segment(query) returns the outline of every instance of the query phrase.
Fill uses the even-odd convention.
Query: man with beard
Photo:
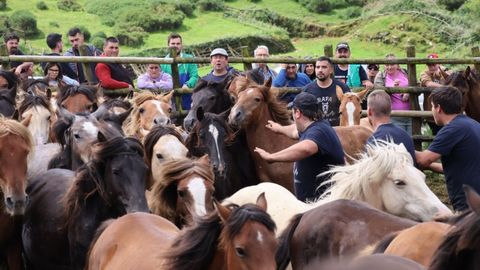
[[[27,77],[32,75],[34,63],[30,62],[25,62],[11,61],[10,66],[14,71],[16,75],[20,77],[20,79],[26,79]],[[24,53],[18,48],[20,39],[18,35],[13,32],[11,32],[4,35],[4,42],[6,46],[9,55],[24,55]]]
[[[100,86],[103,88],[112,90],[117,89],[128,88],[132,90],[134,89],[134,85],[129,73],[121,64],[115,63],[98,63],[95,70],[97,76],[100,81]],[[104,43],[104,53],[100,56],[105,57],[117,57],[119,54],[119,40],[115,37],[107,37]]]
[[[84,36],[80,29],[75,27],[68,31],[68,37],[72,47],[63,55],[68,56],[80,56],[79,48],[84,44]],[[80,83],[84,83],[87,82],[87,79],[81,63],[69,63],[70,67],[74,71],[76,76],[72,78],[76,80]],[[87,45],[86,56],[98,56],[102,53],[92,45]],[[95,71],[96,63],[90,63],[86,65],[88,65],[92,72],[93,77],[93,81],[90,83],[98,83],[98,79],[95,75]]]
[[[298,68],[296,64],[282,64],[282,68],[278,74],[275,78],[272,83],[273,87],[303,87],[311,82],[310,78],[306,74],[299,72],[297,73]],[[287,93],[280,97],[281,101],[290,102],[295,98],[295,94],[291,93]]]
[[[57,33],[51,33],[46,37],[46,42],[49,48],[51,49],[51,53],[45,54],[47,56],[60,56],[63,51],[63,46],[62,35]],[[70,63],[61,62],[63,63],[58,63],[61,67],[63,75],[73,79],[77,77],[76,73],[73,71],[69,64]],[[43,61],[40,65],[42,66],[42,70],[43,68],[44,70],[47,63]]]
[[[366,88],[371,89],[373,88],[373,84],[368,78],[367,74],[362,66],[358,64],[337,64],[334,67],[335,80],[336,79],[344,83],[350,87],[359,87],[363,86]],[[335,58],[343,58],[345,59],[350,58],[351,52],[348,43],[344,42],[339,42],[341,43],[337,44]]]
[[[210,73],[202,78],[204,80],[218,83],[223,81],[230,74],[234,75],[238,72],[232,67],[229,67],[228,62],[228,54],[225,49],[221,48],[216,48],[210,53],[211,63],[213,69]]]
[[[328,121],[333,126],[339,126],[339,111],[340,101],[338,97],[341,93],[350,92],[350,88],[343,83],[335,79],[332,79],[333,67],[333,63],[329,57],[322,56],[315,63],[316,80],[305,86],[304,91],[313,94],[317,99],[324,119]]]

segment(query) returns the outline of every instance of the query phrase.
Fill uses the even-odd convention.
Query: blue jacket
[[[295,79],[290,79],[286,77],[286,71],[285,69],[281,69],[280,71],[273,81],[273,86],[276,87],[303,87],[311,82],[310,78],[305,74],[303,73],[297,73]],[[280,97],[281,100],[287,102],[287,103],[293,101],[294,98],[296,94],[290,93],[286,94],[285,94]]]

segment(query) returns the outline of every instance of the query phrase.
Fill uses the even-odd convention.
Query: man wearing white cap
[[[211,63],[213,68],[211,72],[207,75],[201,78],[205,81],[220,82],[224,80],[229,74],[233,74],[237,72],[233,68],[228,66],[228,54],[226,50],[222,48],[216,48],[210,53]]]

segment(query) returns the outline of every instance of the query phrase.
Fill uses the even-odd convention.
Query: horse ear
[[[464,77],[465,79],[469,78],[471,70],[470,66],[467,66],[466,70],[464,72]]]
[[[26,127],[28,127],[30,123],[32,118],[32,114],[29,114],[26,118],[21,121],[21,124]]]
[[[357,93],[357,95],[360,99],[361,101],[364,100],[364,99],[369,91],[369,89],[367,88],[362,91]]]
[[[107,139],[105,135],[100,131],[97,133],[97,138],[98,142],[101,142],[102,143],[107,141]]]
[[[467,185],[463,185],[463,188],[466,195],[467,202],[472,211],[473,211],[478,215],[480,216],[480,195],[471,187]]]
[[[198,121],[202,121],[204,118],[204,111],[202,106],[199,106],[196,111],[196,117]]]
[[[46,96],[48,100],[50,100],[52,96],[52,90],[49,88],[47,88],[46,92]]]
[[[204,155],[198,159],[198,162],[205,164],[209,166],[210,166],[210,161],[208,155],[209,154],[206,154]]]
[[[129,101],[129,99],[132,99],[134,95],[134,91],[132,89],[131,92],[130,90],[124,99],[125,101]]]
[[[123,123],[128,117],[133,109],[133,107],[130,107],[128,110],[118,115],[118,118],[120,122],[120,124],[124,124]]]
[[[270,88],[271,88],[272,84],[272,79],[270,76],[267,80],[266,82],[265,80],[264,86]]]
[[[217,213],[221,220],[225,223],[229,218],[231,214],[231,210],[227,207],[224,206],[215,200],[214,201],[214,206],[217,211]]]
[[[266,212],[267,210],[267,202],[265,192],[263,192],[257,197],[256,204],[260,209],[261,209]]]
[[[57,112],[60,118],[63,118],[69,120],[71,123],[75,117],[76,116],[69,111],[61,106],[59,106],[57,110]]]
[[[162,100],[167,103],[171,103],[170,102],[173,96],[174,92],[173,90],[171,91],[167,94],[162,97]]]

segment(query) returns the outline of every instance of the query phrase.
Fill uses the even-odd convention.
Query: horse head
[[[63,107],[72,113],[83,113],[87,112],[89,113],[94,111],[98,108],[97,101],[97,88],[85,85],[78,86],[69,86],[59,89],[59,94],[57,102],[59,107]]]
[[[228,77],[223,81],[218,83],[216,82],[209,82],[202,80],[197,84],[193,90],[192,99],[192,105],[190,110],[183,123],[184,128],[189,131],[192,129],[196,121],[196,112],[199,107],[202,106],[204,112],[220,113],[228,109],[232,106],[232,101],[228,92],[227,87],[229,78]]]
[[[340,101],[339,111],[340,115],[340,126],[351,126],[360,124],[360,119],[362,111],[361,104],[364,98],[368,91],[368,88],[362,91],[357,93],[350,92],[346,93],[340,93],[339,99]]]
[[[28,128],[33,136],[35,145],[44,144],[48,143],[50,138],[50,130],[53,124],[53,119],[54,114],[49,102],[46,97],[33,95],[26,95],[20,106],[18,110],[20,119],[26,119],[30,117]]]
[[[14,116],[15,112],[15,104],[16,92],[16,88],[12,88],[8,89],[9,88],[2,88],[4,89],[0,89],[0,115],[11,118]]]
[[[23,215],[27,204],[28,197],[25,191],[27,184],[26,174],[27,172],[27,157],[33,146],[31,134],[26,127],[17,121],[0,118],[0,179],[1,197],[3,197],[4,208],[9,215]]]

